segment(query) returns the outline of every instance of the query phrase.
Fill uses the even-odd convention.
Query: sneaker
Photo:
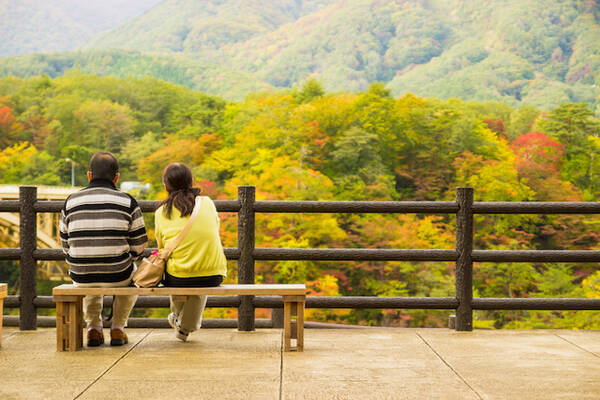
[[[189,334],[180,328],[179,323],[177,317],[174,313],[170,313],[168,316],[168,321],[171,327],[175,330],[176,330],[176,338],[182,341],[186,342],[189,335]]]
[[[169,324],[173,329],[178,330],[179,330],[179,323],[177,317],[175,313],[170,313],[168,316],[168,320]]]
[[[126,334],[123,330],[119,329],[111,329],[110,333],[111,337],[111,340],[110,345],[113,346],[121,346],[128,343],[128,338]]]
[[[182,330],[178,330],[176,333],[176,338],[184,342],[186,342],[189,335],[189,333],[186,333]]]
[[[104,337],[102,332],[96,329],[92,329],[94,328],[88,330],[87,335],[87,346],[90,347],[97,347],[103,344],[104,344]]]

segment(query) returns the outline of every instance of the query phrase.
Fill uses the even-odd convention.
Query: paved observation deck
[[[543,330],[525,331],[489,331],[457,332],[446,329],[403,329],[381,328],[347,329],[311,329],[306,332],[304,353],[283,353],[282,348],[282,331],[275,329],[241,332],[231,329],[204,329],[191,335],[191,342],[183,343],[175,339],[170,329],[128,329],[130,343],[122,347],[103,346],[74,353],[55,352],[55,330],[20,331],[7,326],[4,330],[0,359],[0,399],[17,399],[284,399],[600,399],[600,331]]]

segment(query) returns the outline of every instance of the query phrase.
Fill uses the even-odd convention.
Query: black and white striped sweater
[[[135,199],[127,193],[119,191],[110,180],[91,180],[90,186],[68,196],[61,214],[60,227],[61,242],[73,281],[80,283],[101,283],[120,282],[129,278],[133,271],[133,259],[141,255],[148,242],[142,213]]]

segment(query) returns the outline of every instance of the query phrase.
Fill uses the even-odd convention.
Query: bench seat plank
[[[306,286],[303,284],[239,284],[223,285],[216,287],[197,288],[165,287],[140,288],[130,287],[106,288],[78,287],[71,285],[65,284],[53,288],[53,296],[64,295],[299,295],[303,296],[306,292]]]

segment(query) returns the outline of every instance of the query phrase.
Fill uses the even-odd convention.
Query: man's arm
[[[146,232],[143,216],[140,208],[135,200],[131,199],[134,203],[133,211],[131,215],[131,221],[128,234],[128,243],[130,247],[130,252],[133,257],[139,257],[143,251],[146,247],[148,242],[148,238]]]
[[[67,255],[69,250],[69,245],[68,241],[69,237],[68,232],[68,228],[66,220],[65,212],[64,207],[61,211],[61,213],[59,223],[60,240],[63,251]]]

